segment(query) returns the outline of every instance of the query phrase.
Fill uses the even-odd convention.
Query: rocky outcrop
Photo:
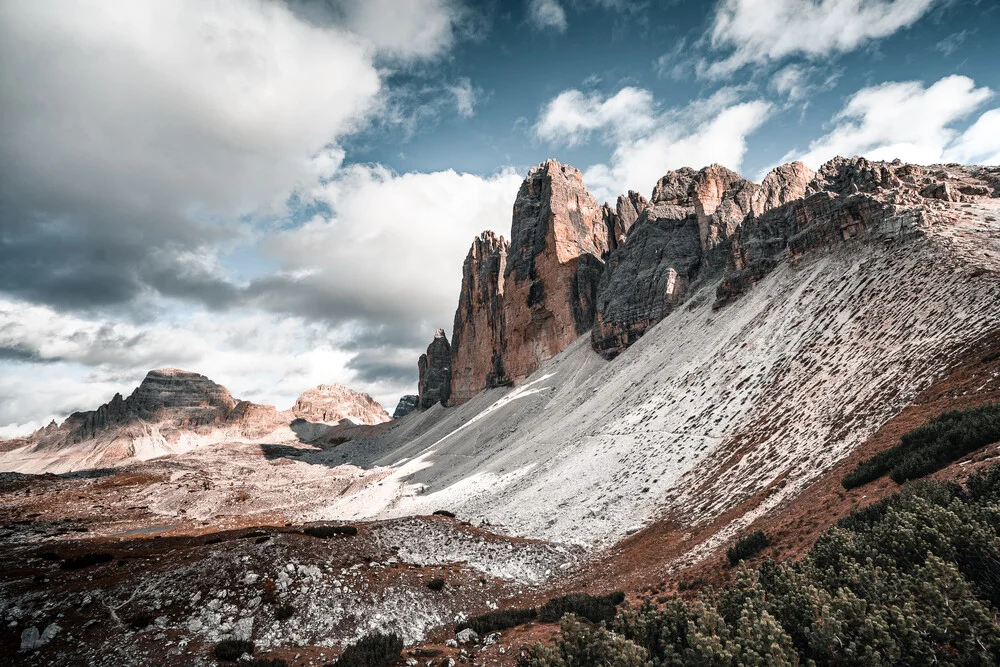
[[[658,181],[652,195],[652,201],[638,217],[624,243],[611,252],[598,291],[596,321],[591,336],[594,349],[607,358],[613,358],[687,299],[692,285],[700,279],[717,278],[728,264],[733,239],[746,219],[803,196],[814,174],[800,162],[773,169],[758,186],[725,167],[714,165],[697,171],[687,168],[671,171]]]
[[[814,172],[800,162],[793,162],[776,168],[766,175],[752,198],[752,210],[755,216],[759,216],[771,209],[778,207],[805,196],[809,185],[815,176]]]
[[[831,247],[857,239],[882,239],[888,241],[910,234],[919,233],[927,212],[933,209],[930,200],[946,202],[972,202],[995,194],[986,177],[992,174],[982,168],[955,165],[924,167],[899,162],[874,162],[858,157],[847,159],[838,157],[824,164],[806,187],[806,195],[746,220],[734,236],[726,274],[716,291],[716,308],[725,306],[741,296],[785,260],[795,261],[807,252]]]
[[[312,422],[332,424],[346,420],[356,424],[376,424],[385,422],[391,419],[382,406],[366,393],[359,393],[339,384],[320,385],[303,393],[296,401],[292,409],[294,416]]]
[[[419,403],[421,409],[427,409],[438,403],[447,404],[450,395],[451,381],[451,348],[446,335],[442,329],[438,329],[432,342],[427,348],[427,352],[420,357],[418,363],[419,379],[418,383]]]
[[[150,421],[170,420],[177,428],[193,428],[209,424],[225,422],[237,402],[226,388],[197,373],[170,368],[149,371],[144,379],[128,398],[123,399],[121,394],[115,394],[111,401],[92,411],[72,413],[60,428],[61,434],[68,434],[69,441],[78,442],[92,438],[102,431],[135,419]]]
[[[411,413],[419,408],[419,395],[403,395],[399,400],[392,416],[392,419],[400,419]]]
[[[510,243],[487,230],[474,240],[463,266],[463,276],[458,307],[455,314],[451,346],[451,384],[448,403],[455,405],[465,402],[484,389],[496,386],[504,381],[503,350],[503,310],[504,276]]]
[[[504,379],[515,382],[533,372],[543,360],[550,358],[593,326],[597,288],[603,269],[602,257],[609,251],[608,231],[601,208],[584,186],[579,170],[550,160],[530,170],[520,189],[514,206],[510,246],[504,275],[502,356]]]
[[[634,191],[629,191],[627,195],[619,195],[614,210],[607,204],[602,205],[602,213],[607,230],[609,250],[612,251],[624,243],[626,235],[641,214],[649,206],[649,202],[640,194]]]

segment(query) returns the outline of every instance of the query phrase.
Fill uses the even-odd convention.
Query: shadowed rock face
[[[313,422],[335,423],[344,420],[372,425],[389,421],[390,417],[383,407],[368,394],[356,392],[342,385],[335,384],[331,385],[320,385],[303,393],[296,401],[292,410],[295,417]]]
[[[422,409],[426,409],[438,403],[447,403],[450,395],[451,377],[451,349],[444,330],[438,329],[425,354],[421,356],[418,362],[419,379],[418,384],[419,404]]]
[[[393,419],[400,419],[411,413],[419,408],[419,395],[404,395],[399,400],[392,416]]]
[[[463,278],[458,307],[455,314],[451,348],[451,383],[449,403],[453,405],[465,402],[485,388],[496,386],[504,379],[503,352],[503,309],[504,275],[510,243],[488,230],[475,239],[463,265]]]
[[[552,357],[593,326],[597,287],[603,268],[602,258],[609,250],[608,232],[602,209],[584,186],[580,170],[549,160],[531,170],[520,188],[514,207],[511,236],[504,278],[503,313],[503,368],[505,380],[516,381],[525,377],[536,369],[541,361]]]
[[[774,169],[759,187],[724,167],[713,165],[696,172],[686,167],[666,174],[654,188],[652,201],[638,218],[623,243],[610,254],[598,291],[596,321],[591,337],[594,349],[607,358],[613,358],[671,312],[689,296],[690,286],[698,280],[719,275],[727,263],[733,238],[745,219],[803,195],[813,174],[799,162]]]

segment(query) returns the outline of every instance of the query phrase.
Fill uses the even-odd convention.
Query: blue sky
[[[472,3],[461,0],[175,0],[0,2],[0,437],[15,435],[131,390],[151,367],[175,366],[201,372],[229,387],[239,397],[288,407],[298,393],[319,383],[339,382],[370,393],[391,409],[400,394],[415,391],[417,357],[438,327],[451,328],[464,257],[473,237],[486,228],[508,234],[513,197],[526,169],[551,156],[581,168],[589,188],[602,200],[634,188],[647,195],[656,179],[670,169],[720,162],[756,180],[780,162],[801,159],[814,168],[838,153],[917,162],[1000,162],[999,4],[984,0],[720,0],[710,2],[595,0],[523,0]]]

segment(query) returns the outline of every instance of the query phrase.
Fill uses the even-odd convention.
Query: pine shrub
[[[727,557],[731,565],[735,566],[741,561],[754,556],[767,547],[768,541],[762,530],[757,530],[737,540],[733,546],[727,550]]]
[[[302,530],[306,534],[318,538],[328,538],[337,535],[341,535],[352,536],[357,534],[357,527],[349,525],[321,525],[317,526],[308,526]]]
[[[341,655],[335,664],[339,667],[381,667],[395,663],[399,658],[404,646],[402,638],[396,634],[371,633],[365,636],[356,643],[347,647]]]
[[[61,569],[68,570],[80,569],[97,564],[109,562],[113,560],[113,554],[109,553],[98,553],[88,553],[75,557],[69,558],[62,562]]]
[[[521,625],[538,617],[537,609],[531,608],[514,608],[494,611],[481,615],[472,617],[458,624],[455,631],[460,631],[467,628],[473,629],[477,634],[482,635]]]
[[[947,412],[902,436],[899,444],[862,461],[843,479],[842,484],[846,489],[856,488],[888,474],[893,481],[900,483],[922,477],[937,471],[968,454],[987,445],[1000,441],[1000,403],[964,410]]]
[[[427,583],[428,588],[433,591],[439,591],[443,589],[446,583],[443,578],[434,578]]]
[[[621,591],[602,596],[595,596],[584,593],[575,593],[549,600],[541,608],[538,615],[540,620],[547,622],[559,621],[566,614],[571,613],[593,623],[612,620],[617,612],[617,606],[625,600],[625,594]]]

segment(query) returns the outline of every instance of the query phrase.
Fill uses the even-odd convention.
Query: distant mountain
[[[339,385],[322,385],[301,394],[290,411],[278,411],[275,407],[235,399],[226,388],[197,373],[171,368],[149,371],[139,386],[125,399],[118,393],[107,403],[91,411],[73,413],[60,425],[53,423],[25,438],[5,442],[4,452],[0,454],[0,469],[21,472],[60,472],[107,466],[134,459],[142,460],[182,452],[209,444],[231,441],[269,439],[288,440],[296,437],[290,426],[298,419],[321,426],[307,431],[318,437],[328,426],[345,422],[349,424],[378,424],[391,420],[384,409],[369,396]]]

